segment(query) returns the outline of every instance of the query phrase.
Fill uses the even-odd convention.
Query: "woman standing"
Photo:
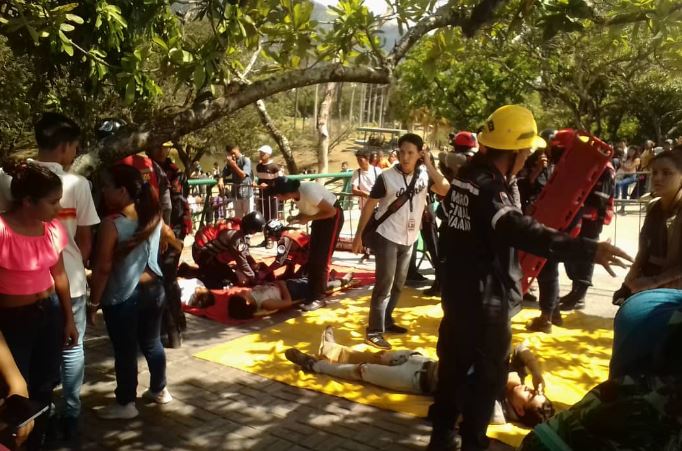
[[[621,163],[616,175],[615,199],[626,199],[628,194],[628,190],[630,186],[637,182],[636,172],[640,165],[639,151],[635,146],[631,146],[628,150],[626,157]],[[623,203],[618,213],[625,213],[625,206]]]
[[[297,180],[291,180],[285,177],[279,177],[274,180],[273,184],[266,192],[266,196],[275,196],[279,201],[294,200],[300,213],[287,219],[290,224],[304,224],[311,222],[310,248],[307,265],[307,270],[310,290],[308,298],[304,302],[301,308],[306,311],[316,310],[324,305],[324,298],[330,267],[331,258],[344,222],[344,215],[335,195],[319,184],[312,182],[301,182]]]
[[[158,255],[162,232],[161,211],[157,192],[149,184],[144,182],[138,170],[130,166],[116,165],[102,175],[102,195],[109,209],[117,213],[104,220],[99,232],[92,278],[91,297],[88,310],[90,324],[94,323],[95,315],[101,304],[108,332],[113,345],[117,386],[115,391],[116,402],[99,410],[99,416],[106,419],[130,419],[139,415],[135,406],[137,383],[137,360],[138,344],[146,359],[150,373],[150,388],[142,395],[160,404],[169,403],[172,398],[166,387],[166,355],[160,339],[161,320],[165,301],[165,295],[162,274],[158,264]]]
[[[16,363],[28,386],[29,397],[44,405],[50,405],[53,388],[59,383],[61,354],[63,347],[77,344],[78,334],[74,324],[68,280],[64,269],[62,253],[68,242],[68,235],[56,217],[60,210],[60,199],[62,195],[62,184],[60,178],[48,169],[32,164],[23,164],[14,168],[4,168],[12,176],[11,191],[13,203],[9,210],[0,216],[0,332],[4,335]],[[43,415],[35,421],[35,427],[26,444],[28,450],[39,449],[45,432],[47,415]]]
[[[640,242],[637,256],[626,277],[623,285],[614,295],[614,303],[620,304],[633,293],[659,288],[669,288],[682,289],[682,149],[659,153],[652,161],[652,189],[657,199],[653,201],[646,216],[640,235]]]

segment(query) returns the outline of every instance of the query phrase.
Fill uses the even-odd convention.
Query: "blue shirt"
[[[161,220],[157,226],[148,238],[133,249],[122,259],[114,262],[101,303],[106,306],[112,306],[126,301],[132,294],[139,282],[140,277],[147,267],[158,276],[163,277],[158,262],[158,256],[160,241],[162,222]],[[118,244],[129,240],[137,229],[138,222],[121,215],[113,220],[118,233]]]

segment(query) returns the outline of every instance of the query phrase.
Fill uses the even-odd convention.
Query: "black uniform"
[[[444,435],[453,430],[458,415],[462,411],[464,419],[461,430],[464,449],[483,449],[487,447],[486,429],[492,414],[495,399],[502,394],[507,376],[511,338],[510,315],[521,302],[520,282],[522,275],[516,248],[541,256],[562,259],[593,259],[596,251],[596,243],[588,240],[574,239],[545,227],[529,217],[523,215],[512,199],[514,194],[497,168],[480,161],[463,168],[453,182],[445,202],[446,221],[440,243],[443,253],[441,271],[443,319],[440,326],[437,350],[439,361],[438,387],[429,414],[434,426],[434,437]],[[467,374],[473,366],[474,386],[467,386]]]
[[[586,199],[582,213],[581,211],[582,221],[580,235],[582,237],[593,239],[598,239],[610,210],[612,211],[614,191],[615,191],[615,171],[610,164],[604,170],[596,184]],[[592,285],[592,279],[594,268],[594,263],[589,261],[576,262],[566,263],[565,266],[568,277],[573,281],[573,285],[576,289],[581,287],[585,288]]]

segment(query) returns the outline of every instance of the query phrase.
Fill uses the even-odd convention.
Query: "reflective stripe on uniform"
[[[505,206],[496,212],[491,221],[491,225],[494,230],[495,228],[497,223],[501,217],[508,213],[512,212],[516,212],[521,213],[521,210],[513,206]]]
[[[595,191],[592,193],[597,196],[605,199],[609,199],[611,196],[612,195],[603,192]]]
[[[474,195],[478,196],[479,194],[479,188],[470,183],[466,182],[464,182],[455,178],[455,179],[452,180],[451,184],[459,188],[467,191]]]

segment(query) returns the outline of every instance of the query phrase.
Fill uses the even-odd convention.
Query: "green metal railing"
[[[286,176],[290,179],[295,180],[309,180],[330,179],[325,184],[325,186],[343,183],[338,191],[333,190],[340,198],[341,205],[344,210],[350,211],[353,206],[353,198],[351,190],[351,178],[354,171],[341,172],[317,174],[298,174]],[[187,184],[189,188],[194,187],[205,187],[205,197],[201,211],[198,213],[193,213],[193,217],[199,216],[198,227],[202,227],[207,221],[207,216],[213,213],[212,198],[213,200],[213,188],[218,184],[217,180],[209,177],[204,179],[188,179]],[[254,183],[254,192],[260,188]]]

